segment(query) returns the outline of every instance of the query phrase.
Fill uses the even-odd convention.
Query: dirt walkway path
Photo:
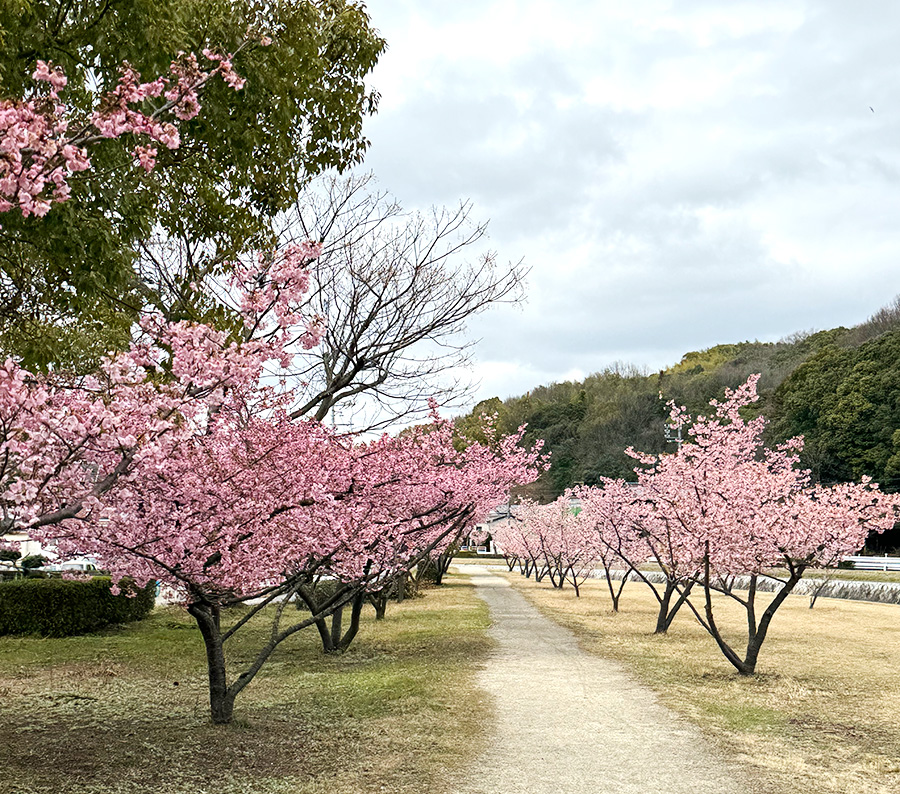
[[[493,697],[498,721],[487,754],[473,763],[468,782],[458,790],[467,794],[600,794],[656,794],[742,794],[739,775],[717,758],[699,732],[658,703],[653,693],[633,681],[618,664],[582,652],[571,632],[545,618],[501,577],[481,566],[467,565],[461,570],[471,575],[480,596],[488,603],[493,623],[490,632],[499,645],[481,676],[481,686]]]

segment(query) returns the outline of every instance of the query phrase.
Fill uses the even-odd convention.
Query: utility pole
[[[664,425],[664,434],[667,443],[677,443],[677,450],[679,453],[683,442],[682,429],[682,425],[680,424],[674,427],[668,421]]]

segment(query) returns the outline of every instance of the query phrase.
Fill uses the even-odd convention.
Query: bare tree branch
[[[466,395],[470,385],[458,379],[459,369],[468,365],[473,342],[465,337],[467,319],[498,303],[519,301],[527,272],[520,262],[500,266],[493,251],[474,252],[485,239],[486,226],[470,220],[471,204],[463,201],[456,209],[434,208],[426,215],[405,211],[385,192],[376,189],[372,175],[320,179],[310,185],[293,210],[285,216],[281,239],[287,243],[310,239],[323,241],[324,252],[311,267],[314,284],[307,311],[327,318],[328,331],[321,345],[301,359],[305,364],[293,374],[307,385],[302,401],[295,406],[293,416],[331,417],[335,423],[369,430],[426,412],[429,397],[445,405]]]

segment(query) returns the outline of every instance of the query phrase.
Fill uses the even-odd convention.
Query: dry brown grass
[[[0,638],[0,793],[75,792],[82,794],[189,793],[354,794],[361,792],[413,792],[427,794],[453,791],[448,776],[468,762],[460,747],[481,748],[490,713],[475,685],[477,668],[489,650],[487,610],[468,585],[452,577],[444,587],[428,591],[427,596],[389,607],[386,621],[375,623],[369,609],[359,637],[346,655],[327,658],[320,653],[316,632],[308,630],[280,650],[237,701],[235,723],[216,727],[208,722],[202,643],[189,618],[177,608],[155,613],[146,622],[100,634],[64,639]],[[247,636],[235,652],[248,655],[254,638]]]
[[[709,637],[686,610],[678,616],[668,636],[653,636],[656,603],[646,585],[628,583],[618,615],[613,614],[602,582],[588,582],[578,600],[570,588],[561,592],[514,574],[506,574],[544,613],[573,630],[588,651],[621,661],[637,678],[657,691],[662,702],[694,721],[755,779],[764,781],[763,790],[774,794],[801,791],[832,793],[897,794],[900,782],[900,606],[822,599],[810,611],[807,597],[790,597],[777,614],[761,654],[758,674],[750,679],[737,676]],[[742,613],[725,603],[720,622],[737,644],[745,619]]]

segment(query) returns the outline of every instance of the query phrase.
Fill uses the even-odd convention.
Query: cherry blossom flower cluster
[[[175,150],[181,144],[177,127],[165,118],[170,115],[183,122],[194,118],[200,111],[199,95],[206,82],[218,73],[233,90],[241,90],[245,81],[233,70],[232,57],[205,48],[203,55],[213,68],[201,68],[195,55],[182,53],[170,64],[170,75],[142,83],[139,73],[127,63],[123,63],[118,83],[113,90],[101,96],[88,124],[81,125],[73,132],[72,112],[59,95],[68,83],[63,70],[49,62],[38,60],[32,77],[45,90],[35,90],[32,96],[19,99],[6,99],[0,102],[0,213],[18,209],[25,216],[44,216],[55,202],[65,201],[70,195],[68,176],[91,167],[87,149],[99,140],[132,134],[146,137],[151,143],[135,145],[135,163],[149,172],[155,167],[158,143]]]
[[[235,396],[254,393],[259,410],[271,410],[275,405],[268,389],[258,386],[265,365],[273,359],[289,364],[291,356],[283,347],[284,338],[234,340],[206,324],[167,322],[155,314],[142,318],[141,333],[126,351],[109,357],[94,375],[76,379],[59,374],[45,376],[29,372],[9,358],[0,367],[0,527],[54,525],[64,518],[82,514],[99,504],[99,498],[136,463],[163,463],[176,446],[195,435],[206,433],[209,421],[230,393]],[[275,300],[298,300],[302,294],[294,288]]]
[[[432,425],[362,443],[338,435],[314,421],[292,422],[284,411],[248,413],[241,396],[222,404],[205,431],[167,446],[165,457],[154,455],[137,462],[109,493],[97,500],[89,519],[68,521],[53,529],[54,542],[62,554],[91,554],[118,575],[128,575],[140,583],[160,579],[187,600],[248,597],[287,577],[324,576],[371,587],[414,564],[424,554],[443,550],[505,496],[513,485],[535,479],[542,466],[539,449],[523,450],[520,432],[493,449],[473,444],[460,453],[454,448],[452,424],[435,416]]]
[[[214,370],[220,373],[219,381],[204,371],[195,383],[168,379],[166,371],[190,372],[194,361],[182,362],[182,350],[176,349],[169,358],[160,357],[160,368],[146,368],[144,351],[141,346],[107,360],[96,375],[71,381],[58,376],[50,378],[30,373],[9,358],[0,367],[0,503],[3,511],[0,520],[5,528],[53,523],[63,516],[80,514],[138,459],[164,459],[172,445],[201,430],[207,420],[209,400],[228,386],[240,386],[246,378],[243,351],[226,348],[221,351]],[[195,330],[182,332],[188,352]],[[240,373],[232,380],[230,373]]]
[[[60,69],[39,60],[33,78],[50,86],[48,92],[23,100],[3,100],[0,104],[0,212],[5,212],[17,207],[26,218],[30,215],[43,216],[49,211],[52,201],[65,201],[71,192],[65,177],[69,174],[85,170],[90,166],[85,149],[67,138],[69,123],[66,109],[59,97],[59,90],[66,85],[66,78]]]
[[[321,254],[323,244],[308,241],[288,246],[282,251],[259,253],[254,264],[235,266],[230,285],[239,291],[238,305],[246,327],[255,335],[275,340],[286,350],[295,342],[303,349],[308,350],[318,345],[327,329],[324,318],[318,316],[306,317],[300,309],[310,284],[309,264]],[[295,330],[298,324],[303,329],[297,336]]]

